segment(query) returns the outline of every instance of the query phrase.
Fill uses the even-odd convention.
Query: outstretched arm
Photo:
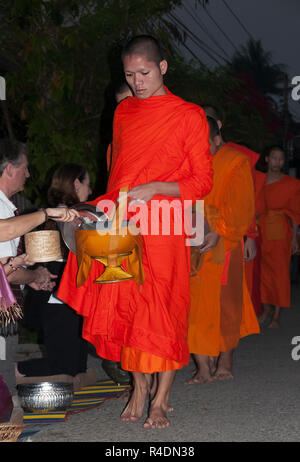
[[[28,214],[10,218],[6,219],[0,219],[0,242],[8,241],[16,238],[25,234],[46,221],[48,217],[56,221],[73,221],[75,217],[79,216],[79,214],[76,210],[63,207],[57,208],[50,208],[44,209]]]

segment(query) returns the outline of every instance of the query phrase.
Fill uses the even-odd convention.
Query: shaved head
[[[137,55],[146,56],[147,61],[154,62],[159,66],[160,62],[165,59],[164,58],[161,47],[158,41],[154,37],[147,35],[141,35],[133,38],[126,44],[122,52],[122,61],[126,56]]]
[[[216,119],[212,117],[208,116],[207,117],[207,121],[209,126],[210,134],[210,139],[212,140],[216,137],[214,136],[220,135],[220,132]]]
[[[118,105],[123,99],[124,99],[130,96],[133,96],[133,93],[131,89],[127,83],[126,82],[122,82],[116,89],[115,94],[116,101]]]
[[[203,109],[206,115],[211,117],[213,118],[217,121],[221,121],[221,118],[219,113],[215,107],[207,105],[208,106],[202,106]]]
[[[276,146],[272,146],[269,150],[269,154],[266,155],[269,156],[272,152],[276,151],[280,151],[283,155],[284,156],[285,156],[285,152],[283,148],[280,146],[274,145]]]
[[[116,87],[115,92],[116,94],[131,93],[132,95],[132,92],[127,82],[122,82]]]

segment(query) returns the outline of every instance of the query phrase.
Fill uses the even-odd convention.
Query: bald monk
[[[191,298],[191,308],[189,317],[188,342],[190,351],[194,356],[197,368],[193,377],[185,383],[190,384],[210,382],[215,379],[233,378],[232,365],[233,353],[237,346],[241,337],[259,332],[259,326],[245,282],[243,263],[244,258],[243,249],[243,236],[250,226],[254,213],[254,191],[250,163],[246,156],[233,149],[223,140],[216,121],[212,118],[207,116],[210,127],[210,147],[213,157],[214,183],[211,192],[204,198],[205,216],[208,222],[210,230],[199,249],[203,257],[202,263],[195,276],[190,278]]]
[[[190,266],[190,249],[187,245],[184,233],[177,235],[173,231],[168,235],[143,234],[143,266],[145,278],[141,287],[132,279],[120,283],[96,284],[92,283],[103,269],[100,263],[94,261],[87,280],[81,287],[76,287],[77,262],[74,255],[70,254],[59,290],[59,297],[64,300],[84,317],[83,336],[94,344],[99,356],[115,361],[121,361],[122,368],[132,372],[134,389],[130,399],[121,415],[121,420],[134,422],[142,417],[145,403],[148,398],[152,376],[157,373],[157,389],[151,394],[145,428],[163,428],[170,425],[167,413],[169,395],[176,371],[189,363],[189,352],[187,342],[187,319],[190,302],[189,280]],[[153,201],[163,199],[168,202],[175,200],[196,202],[207,194],[212,186],[212,158],[209,148],[209,130],[204,111],[199,106],[189,103],[174,95],[163,84],[168,65],[163,56],[158,42],[151,36],[139,36],[134,38],[125,46],[122,56],[125,77],[135,96],[124,100],[117,107],[114,118],[111,169],[107,193],[104,197],[117,200],[120,188],[129,187],[129,201],[136,204],[143,202],[147,205],[149,221],[152,213]]]
[[[298,249],[297,234],[297,229],[300,223],[300,181],[283,173],[283,169],[285,161],[285,156],[283,148],[274,146],[266,156],[267,174],[260,173],[264,178],[264,185],[257,199],[257,212],[262,236],[261,281],[261,294],[263,306],[263,311],[259,320],[270,328],[280,328],[280,314],[281,308],[290,306],[290,261],[292,253],[297,253]]]
[[[255,311],[258,316],[261,312],[260,280],[260,242],[261,240],[258,227],[256,221],[256,215],[254,215],[252,222],[244,237],[245,242],[244,246],[245,264],[245,274],[247,285]],[[252,177],[255,191],[255,195],[259,193],[263,185],[263,180],[260,173],[255,168],[256,164],[259,158],[259,154],[242,145],[237,144],[229,141],[226,145],[248,156],[251,164]],[[208,106],[203,106],[205,113],[216,120],[220,131],[223,125],[222,118],[219,111],[215,107],[207,105]]]

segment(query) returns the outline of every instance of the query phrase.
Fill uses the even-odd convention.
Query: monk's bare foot
[[[134,389],[126,406],[124,410],[121,415],[121,421],[129,421],[134,422],[138,420],[142,417],[145,401],[149,393],[148,383],[145,378],[135,382]]]
[[[165,428],[170,426],[170,422],[166,415],[166,411],[161,408],[150,407],[149,415],[145,422],[143,426],[145,428]]]
[[[209,359],[209,363],[210,371],[212,376],[214,375],[217,369],[217,360],[218,358],[214,356],[210,356]]]
[[[157,392],[158,386],[158,380],[157,373],[155,373],[152,378],[152,382],[150,390],[149,397],[150,402],[152,402]],[[163,408],[165,411],[166,412],[170,412],[174,411],[174,407],[169,405],[168,403],[170,391],[167,395],[166,400],[167,400],[167,404],[164,404]]]
[[[232,351],[221,352],[219,357],[217,370],[216,371],[214,375],[214,379],[216,380],[220,380],[233,379],[234,377],[232,372],[233,366],[233,354],[234,350],[230,350]]]
[[[260,325],[262,325],[268,322],[273,311],[273,307],[272,306],[268,304],[264,304],[262,310],[261,314],[258,317],[258,321]]]
[[[122,398],[123,402],[128,403],[129,400],[131,395],[130,392],[126,392],[123,396]]]
[[[212,362],[209,356],[206,355],[194,354],[194,357],[196,365],[197,366],[195,371],[193,371],[193,375],[191,379],[185,382],[186,385],[195,384],[199,383],[202,384],[210,382],[212,382],[213,379],[211,370]]]
[[[217,370],[213,378],[215,380],[222,380],[233,379],[234,377],[232,370],[220,369],[221,370]]]
[[[201,373],[199,370],[191,379],[186,381],[185,383],[186,385],[197,384],[201,384],[208,383],[213,381],[213,378],[210,373]]]
[[[214,356],[209,356],[208,359],[208,367],[209,365],[211,375],[215,375],[214,374],[217,368],[217,360],[218,358]],[[192,370],[192,375],[195,375],[197,372],[197,368],[196,368]]]
[[[279,321],[275,319],[274,318],[268,326],[269,329],[278,329],[280,326]]]
[[[167,405],[166,410],[166,412],[173,412],[174,411],[174,407],[169,405]]]

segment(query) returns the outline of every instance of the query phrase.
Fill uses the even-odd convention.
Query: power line
[[[210,14],[207,10],[203,4],[202,7],[211,20],[216,26],[228,41],[237,52],[238,50],[238,49],[234,43],[231,40],[228,36],[218,24]]]
[[[204,67],[210,71],[209,69],[199,58],[183,41],[181,44],[181,45],[185,47],[194,58]],[[173,25],[175,24],[173,23],[172,23]]]
[[[206,48],[208,46],[198,38],[194,33],[190,31],[190,29],[179,20],[173,13],[169,13],[168,15],[178,23],[181,27],[187,31],[187,35],[189,35],[190,40],[191,40],[214,61],[220,66],[221,66],[221,63],[204,48],[203,45],[200,45],[199,42],[202,42]],[[213,52],[216,54],[217,54],[214,50]],[[220,58],[224,59],[223,57]]]
[[[183,42],[182,44],[189,52],[196,60],[198,60],[199,63],[209,70],[207,66],[203,63],[195,53]]]
[[[233,11],[229,6],[226,1],[227,0],[222,0],[227,9],[228,9],[235,18],[242,28],[252,40],[253,38],[252,34],[246,29],[246,28],[239,18]]]
[[[199,58],[186,44],[187,43],[181,42],[181,45],[186,48],[193,57],[203,66],[210,71],[210,70],[207,65],[204,64]],[[172,21],[170,22],[174,25],[175,25]],[[166,16],[170,16],[169,14]]]
[[[175,17],[171,17],[170,13],[167,15],[169,16],[179,24],[183,29],[187,29],[187,35],[192,42],[203,51],[206,52],[206,51],[202,49],[202,48],[196,40],[190,34],[189,30],[182,24],[180,24],[179,20]],[[184,43],[184,42],[182,43],[186,46]],[[175,25],[177,25],[173,23],[175,22],[172,23]],[[215,60],[214,57],[213,60]]]
[[[187,7],[183,4],[183,7],[186,12],[191,16],[194,21],[204,32],[217,47],[228,57],[230,56],[228,54],[219,43],[208,30],[201,22],[200,20],[197,16],[192,14]],[[226,58],[222,57],[225,61],[226,61]]]

